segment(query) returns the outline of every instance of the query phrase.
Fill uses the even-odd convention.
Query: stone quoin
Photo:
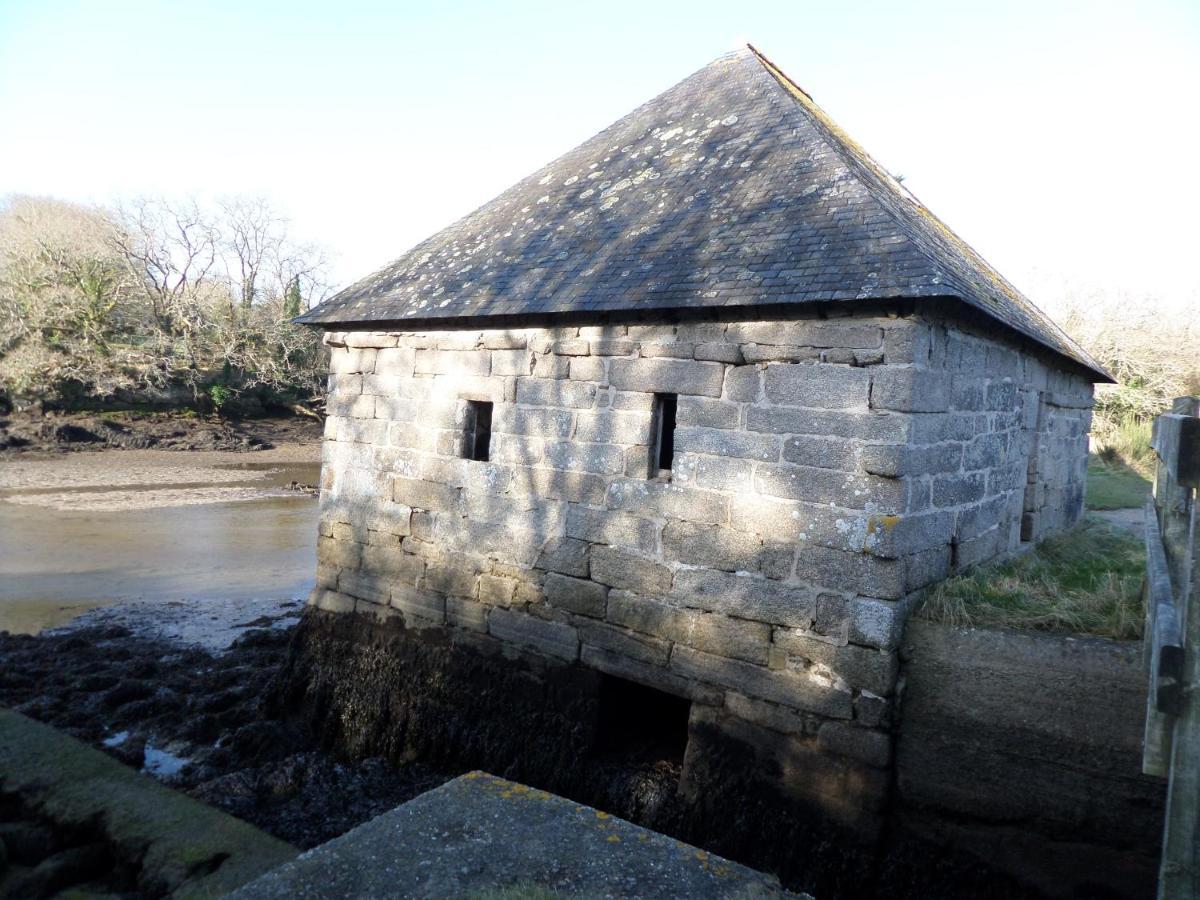
[[[921,590],[965,567],[995,559],[1074,523],[1082,514],[1093,383],[1110,379],[1088,355],[848,138],[805,93],[752,47],[722,57],[299,320],[324,330],[331,351],[315,615],[360,614],[575,668],[594,670],[690,700],[691,729],[727,734],[754,748],[787,795],[852,828],[869,827],[887,794],[899,644],[906,614]],[[689,746],[682,782],[701,762]]]

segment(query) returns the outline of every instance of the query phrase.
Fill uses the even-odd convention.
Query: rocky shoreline
[[[0,704],[64,731],[194,797],[222,809],[301,849],[315,846],[459,774],[419,763],[396,766],[379,758],[344,763],[323,752],[305,731],[271,713],[267,699],[288,651],[291,627],[247,628],[223,653],[143,633],[124,625],[96,623],[33,636],[0,633]],[[278,624],[268,619],[256,624]]]

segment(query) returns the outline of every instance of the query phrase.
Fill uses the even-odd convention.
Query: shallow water
[[[318,514],[315,497],[278,490],[292,481],[317,482],[320,465],[309,463],[255,464],[253,480],[227,487],[211,462],[212,480],[196,478],[191,471],[164,478],[147,477],[134,481],[120,478],[122,460],[115,454],[97,454],[91,465],[103,473],[111,469],[110,494],[87,479],[65,478],[62,487],[28,482],[19,489],[0,491],[0,630],[29,633],[64,624],[89,609],[130,601],[183,601],[191,605],[258,598],[303,598],[313,585]],[[188,454],[178,453],[171,455],[183,464]],[[46,464],[51,475],[57,461]]]

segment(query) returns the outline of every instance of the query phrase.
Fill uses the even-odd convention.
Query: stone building
[[[331,353],[317,587],[310,603],[327,614],[364,613],[411,628],[434,626],[458,639],[640,685],[689,702],[689,733],[723,734],[744,743],[790,796],[844,824],[868,828],[887,795],[891,717],[903,620],[918,591],[964,567],[996,558],[1076,521],[1082,511],[1093,382],[1109,378],[1078,346],[848,138],[799,87],[752,47],[722,57],[300,319],[325,330]],[[705,763],[693,742],[684,765],[684,786]]]

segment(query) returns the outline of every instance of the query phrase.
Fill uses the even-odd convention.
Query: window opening
[[[468,401],[468,408],[463,457],[477,461],[489,461],[493,403],[484,401]]]
[[[673,464],[677,406],[678,395],[674,394],[654,394],[653,421],[654,434],[653,455],[652,461],[654,470],[660,475],[669,473]]]

